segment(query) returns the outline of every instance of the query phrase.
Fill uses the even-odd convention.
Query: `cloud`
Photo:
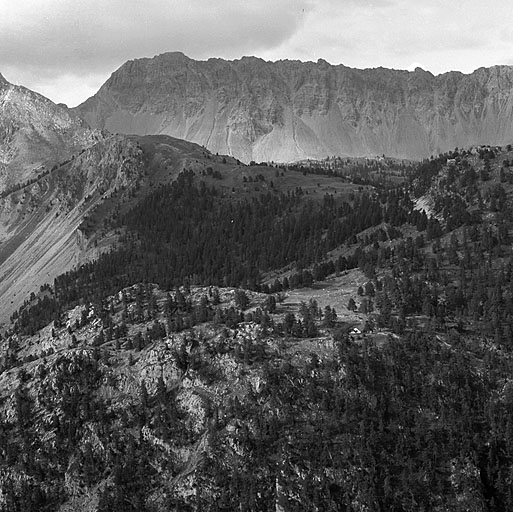
[[[32,0],[4,0],[0,21],[0,71],[9,79],[41,92],[55,100],[75,104],[95,92],[111,73],[127,60],[173,51],[182,51],[191,58],[202,59],[217,57],[232,59],[247,55],[255,55],[269,60],[286,59],[315,60],[322,58],[330,62],[360,68],[380,66],[405,69],[413,62],[422,62],[433,74],[453,69],[469,72],[479,67],[508,62],[513,54],[513,38],[510,26],[513,18],[513,3],[509,0],[489,0],[485,9],[480,0],[351,0]]]
[[[257,2],[222,0],[211,2],[200,0],[177,1],[161,0],[136,1],[132,0],[76,0],[72,2],[64,0],[30,0],[26,2],[10,1],[12,7],[0,21],[0,62],[5,65],[17,64],[38,67],[51,73],[55,70],[80,71],[84,69],[96,71],[115,62],[141,56],[149,56],[166,51],[180,50],[193,55],[232,53],[236,50],[255,50],[272,47],[290,36],[298,28],[302,11],[309,5],[304,1],[283,1],[261,0]]]
[[[340,0],[315,0],[311,5],[302,30],[296,32],[277,49],[265,53],[266,59],[273,56],[315,59],[321,57],[334,64],[341,63],[351,67],[384,67],[406,69],[413,62],[423,62],[428,70],[436,74],[452,69],[469,72],[481,66],[487,66],[506,62],[513,51],[513,41],[507,38],[513,16],[513,3],[508,0],[490,0],[484,9],[481,0],[454,0],[450,3],[443,0]]]
[[[300,28],[304,13],[309,10],[308,0],[271,0],[247,1],[218,0],[214,2],[203,0],[108,0],[44,0],[30,0],[23,2],[7,0],[7,9],[3,9],[0,25],[0,73],[7,69],[21,77],[32,76],[31,84],[35,82],[40,86],[53,80],[73,76],[107,75],[128,59],[151,56],[168,51],[181,51],[194,58],[220,57],[233,58],[256,53],[279,45]]]

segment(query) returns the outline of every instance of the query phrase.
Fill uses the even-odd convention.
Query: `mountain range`
[[[168,53],[153,58],[129,61],[114,73],[95,95],[74,110],[0,78],[0,296],[5,302],[2,321],[18,308],[29,293],[63,272],[109,249],[114,238],[93,231],[104,219],[87,228],[87,236],[79,228],[93,211],[106,215],[118,206],[119,179],[130,192],[136,185],[143,190],[178,174],[185,169],[215,167],[221,162],[215,153],[230,154],[236,159],[226,162],[235,169],[240,161],[262,160],[287,161],[322,157],[328,154],[349,155],[382,154],[418,159],[448,148],[482,142],[500,144],[513,140],[513,94],[513,68],[505,66],[477,70],[469,76],[454,72],[435,77],[419,68],[412,72],[381,69],[357,70],[320,61],[316,63],[292,61],[268,62],[250,56],[233,62],[220,59],[195,61],[180,53]],[[140,137],[149,134],[171,135],[201,144],[196,146],[172,137],[144,145]],[[132,165],[132,174],[124,172]]]
[[[0,512],[49,512],[286,511],[413,510],[495,512],[513,509],[513,280],[513,146],[510,142],[510,67],[500,67],[434,77],[425,71],[355,70],[325,63],[267,62],[257,59],[193,61],[179,53],[126,63],[93,98],[74,110],[0,79]],[[365,158],[374,152],[413,158],[469,141],[492,143],[456,148],[420,162],[388,157]],[[260,159],[300,160],[292,164],[255,164]],[[363,157],[332,156],[314,161],[328,152]],[[190,140],[170,136],[171,127]]]
[[[509,66],[482,67],[471,74],[451,72],[436,76],[419,68],[412,72],[381,68],[358,70],[320,60],[316,62],[284,61],[268,62],[252,56],[232,61],[220,59],[197,61],[177,52],[127,62],[115,71],[95,95],[73,110],[91,126],[117,133],[146,134],[166,134],[195,142],[215,153],[232,155],[244,162],[255,161],[291,162],[308,158],[317,159],[333,156],[372,156],[384,154],[398,158],[421,159],[455,148],[479,144],[504,144],[513,140],[513,68]]]

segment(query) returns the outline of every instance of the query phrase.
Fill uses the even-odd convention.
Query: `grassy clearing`
[[[367,279],[361,271],[355,269],[343,272],[340,276],[333,277],[324,281],[320,281],[308,287],[293,290],[287,293],[284,301],[279,307],[279,312],[285,315],[287,312],[298,313],[302,301],[308,303],[311,299],[316,300],[320,308],[323,309],[328,305],[335,308],[339,321],[357,324],[363,324],[367,318],[367,315],[351,311],[347,308],[348,302],[351,297],[359,304],[357,292],[359,286],[363,286]]]

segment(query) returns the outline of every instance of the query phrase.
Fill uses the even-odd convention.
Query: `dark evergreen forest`
[[[62,276],[15,314],[3,371],[19,371],[14,421],[0,421],[0,472],[18,465],[27,477],[21,484],[12,477],[4,491],[6,510],[56,510],[71,472],[88,489],[99,487],[99,511],[156,511],[155,492],[168,510],[236,510],[399,511],[513,511],[513,315],[513,179],[508,158],[498,161],[499,150],[482,147],[477,155],[458,150],[423,162],[394,185],[371,168],[361,180],[374,188],[343,198],[328,194],[314,201],[300,187],[286,193],[274,191],[243,197],[228,197],[191,172],[183,172],[173,184],[159,186],[111,226],[122,234],[119,247],[95,261]],[[300,306],[296,314],[280,309],[280,294],[357,267],[367,280],[358,290],[359,312],[367,317],[364,332],[355,338],[330,306],[321,311],[314,300]],[[112,375],[126,356],[129,366],[174,335],[175,345],[165,345],[178,376],[172,384],[160,380],[149,392],[143,379],[135,401],[125,408],[112,403],[104,388],[117,389]],[[52,336],[72,336],[96,325],[96,336],[76,354],[73,365],[60,357],[52,359],[51,380],[43,363],[29,372],[19,366],[33,361],[16,359],[16,345],[52,321]],[[194,493],[187,497],[174,491],[189,468],[151,439],[147,432],[174,447],[198,450]],[[194,382],[206,404],[204,430],[193,429],[177,397],[184,381]],[[66,327],[62,322],[64,311],[78,304],[86,305],[81,318]],[[333,345],[304,355],[302,342],[319,338]],[[261,388],[231,394],[232,387],[258,376]],[[230,305],[223,303],[218,287],[238,288]],[[198,300],[190,290],[195,284],[210,287]],[[251,291],[267,294],[250,311]],[[28,392],[32,381],[42,388],[37,400]],[[417,198],[423,198],[432,213],[414,207]],[[311,168],[307,174],[333,173],[331,169]],[[192,328],[209,324],[209,337]],[[45,428],[53,431],[53,443],[46,443]],[[158,300],[152,282],[164,290]],[[224,384],[230,393],[214,396]]]
[[[427,222],[416,210],[403,189],[384,189],[355,195],[350,202],[339,200],[326,193],[322,201],[310,200],[300,188],[287,193],[270,192],[239,200],[222,198],[216,187],[208,187],[190,171],[181,174],[174,183],[161,186],[145,198],[113,226],[125,231],[121,247],[78,269],[58,277],[54,284],[54,297],[43,300],[17,315],[18,327],[29,333],[48,322],[56,311],[68,308],[81,300],[97,302],[123,288],[139,282],[153,282],[166,289],[185,284],[207,284],[237,287],[266,291],[277,291],[262,283],[262,274],[291,264],[299,273],[294,282],[301,285],[312,281],[311,272],[303,280],[301,271],[326,260],[327,252],[345,243],[353,241],[358,233],[384,222],[399,226],[406,222]],[[348,268],[347,261],[340,261],[338,268]]]

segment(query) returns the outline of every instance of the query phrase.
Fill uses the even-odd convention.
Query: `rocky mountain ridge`
[[[4,323],[32,292],[36,292],[45,283],[51,284],[56,276],[94,258],[111,247],[116,241],[116,234],[105,228],[104,221],[125,210],[142,197],[156,184],[171,180],[186,167],[191,167],[203,157],[204,150],[193,144],[166,137],[146,138],[115,135],[105,139],[23,186],[0,197],[0,297],[4,305],[0,318]]]
[[[116,71],[94,96],[74,109],[94,128],[105,128],[113,132],[143,134],[158,133],[167,134],[202,144],[212,151],[232,155],[241,160],[290,162],[306,158],[323,158],[329,155],[357,156],[383,154],[403,158],[421,159],[453,148],[481,144],[506,144],[513,140],[513,68],[508,66],[481,68],[468,75],[453,71],[437,76],[418,68],[413,72],[381,68],[361,70],[330,64],[325,61],[311,62],[288,61],[268,62],[252,56],[233,61],[218,59],[196,61],[176,52],[127,62]]]
[[[0,74],[0,191],[4,191],[38,176],[59,162],[70,158],[73,154],[91,146],[105,137],[99,130],[92,130],[80,119],[64,106],[58,105],[41,95],[24,87],[11,84]]]
[[[127,144],[123,137],[117,136],[105,140],[40,178],[0,199],[0,293],[4,306],[1,318],[3,322],[32,292],[36,292],[43,283],[52,283],[55,276],[101,251],[101,247],[88,246],[88,241],[78,229],[87,215],[103,202],[105,196],[112,194],[113,190],[125,183],[132,170],[137,167],[137,160],[140,156],[135,144]]]

